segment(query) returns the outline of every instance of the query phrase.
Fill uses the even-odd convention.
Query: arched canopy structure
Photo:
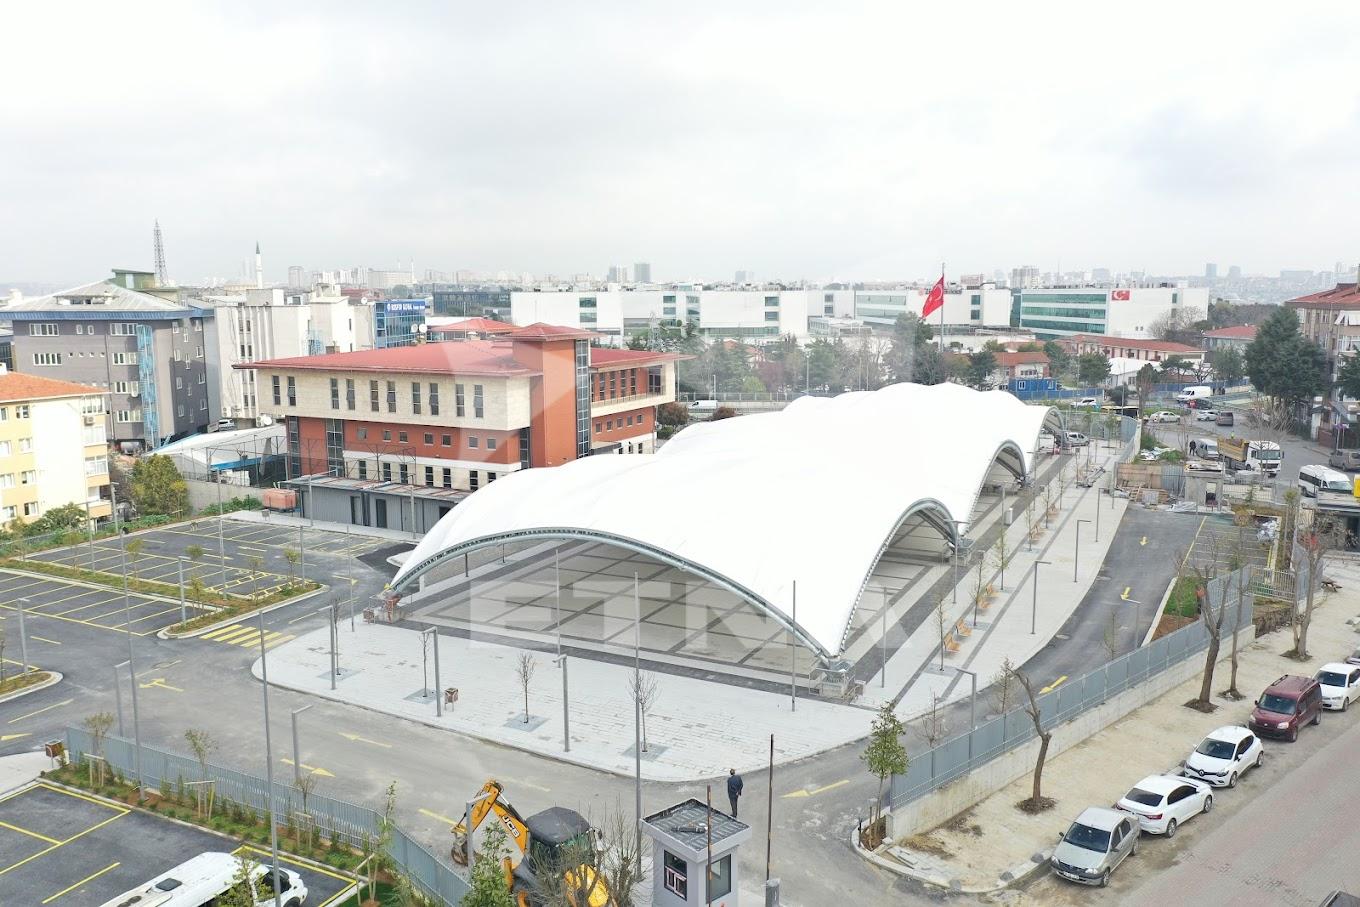
[[[417,578],[447,557],[506,540],[565,538],[601,540],[683,567],[737,593],[793,629],[802,641],[824,658],[839,654],[860,594],[883,551],[907,525],[926,526],[951,543],[964,531],[983,484],[999,469],[1021,478],[1032,472],[1041,430],[1060,431],[1059,415],[1051,408],[1027,405],[1005,392],[980,392],[952,384],[929,386],[897,383],[877,391],[798,399],[782,411],[698,424],[684,430],[653,456],[595,456],[557,467],[516,472],[477,492],[442,519],[423,539],[391,582],[398,594],[413,587]]]

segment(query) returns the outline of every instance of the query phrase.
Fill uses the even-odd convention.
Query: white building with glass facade
[[[1015,294],[1012,324],[1031,330],[1041,339],[1053,339],[1078,334],[1088,334],[1134,338],[1151,338],[1153,328],[1158,319],[1171,312],[1193,310],[1195,320],[1206,317],[1210,294],[1207,288],[1162,287],[1120,288],[1077,287],[1073,288],[1043,288],[1020,290]]]

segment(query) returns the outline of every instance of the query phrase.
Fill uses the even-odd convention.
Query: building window
[[[208,407],[208,402],[206,398],[200,399],[200,407],[199,407],[201,411],[206,411]],[[252,405],[253,403],[253,396],[252,398]]]
[[[368,431],[367,427],[356,427],[356,438],[359,440],[365,440],[368,436]]]
[[[479,472],[476,470],[469,470],[469,488],[474,491],[478,489],[479,485]]]
[[[442,473],[442,487],[448,489],[452,489],[452,470],[449,468],[443,468]]]
[[[339,382],[337,378],[329,378],[331,404],[331,408],[337,410],[340,408],[339,399]]]
[[[62,364],[62,353],[33,353],[32,358],[34,366],[58,366]]]
[[[495,450],[497,447],[497,442],[495,438],[488,437],[486,440],[486,448],[489,450]]]
[[[0,509],[0,520],[7,522],[11,521],[17,518],[17,508],[13,505],[7,505]]]
[[[370,399],[370,403],[371,411],[376,412],[380,410],[379,382],[375,380],[369,381]]]
[[[19,438],[18,447],[20,453],[31,453],[33,449],[33,439],[30,437]]]
[[[107,456],[85,457],[85,476],[103,475],[108,473],[108,460]]]
[[[39,504],[36,502],[27,502],[23,504],[23,510],[24,516],[29,517],[37,516],[39,513]]]
[[[343,474],[344,468],[344,420],[336,419],[327,419],[326,424],[326,441],[327,468],[328,472],[336,474]]]
[[[432,382],[428,386],[428,400],[431,415],[439,415],[439,384]]]
[[[272,375],[272,397],[274,406],[280,406],[282,402],[281,397],[281,381],[279,375]]]
[[[115,421],[119,423],[134,423],[142,421],[142,414],[140,409],[133,409],[131,410],[120,410],[115,413]]]
[[[346,409],[353,411],[356,407],[356,388],[354,379],[346,379]]]
[[[392,433],[390,429],[384,429],[383,432],[383,441],[392,441]]]
[[[611,419],[606,421],[606,431],[613,431],[613,420]]]
[[[425,445],[429,446],[433,446],[434,442],[434,433],[424,433],[423,437]]]
[[[20,474],[20,481],[21,485],[25,485],[34,484],[36,481],[36,470],[23,470]]]
[[[609,396],[611,399],[617,397],[617,373],[613,372],[610,372],[608,377],[609,381]]]
[[[421,414],[421,382],[412,382],[411,388],[412,402],[412,414]]]
[[[0,488],[12,488],[15,484],[15,477],[13,473],[8,473],[0,475]]]
[[[0,422],[8,421],[9,415],[9,411],[8,407],[0,407]]]
[[[398,439],[399,443],[408,443],[408,433],[404,431],[400,431],[398,434]]]
[[[21,404],[16,406],[15,417],[17,419],[28,419],[30,416],[30,408],[28,404]]]
[[[135,366],[139,364],[138,352],[114,352],[112,359],[114,365],[118,365]]]
[[[484,414],[483,385],[475,383],[473,391],[473,400],[474,418],[483,418]]]
[[[400,484],[410,484],[410,477],[408,464],[402,462],[399,466],[399,480]]]
[[[297,398],[296,393],[296,380],[294,376],[287,376],[287,398],[288,406],[295,407]]]
[[[59,336],[59,331],[57,323],[31,323],[29,326],[29,334],[32,336]]]
[[[477,436],[468,436],[468,447],[474,449],[479,448],[479,440]]]
[[[433,486],[435,482],[434,471],[434,466],[424,466],[424,484],[427,486]]]
[[[393,381],[386,381],[386,394],[387,412],[392,413],[396,412],[397,395],[396,388],[396,383]]]
[[[362,459],[357,461],[357,475],[360,480],[367,480],[368,476],[368,466],[367,461]]]
[[[687,900],[687,861],[663,849],[663,885],[665,889],[683,900]]]
[[[594,424],[595,433],[600,433],[602,428],[602,423],[597,420]]]
[[[133,323],[116,323],[110,323],[109,332],[110,336],[135,336],[136,332],[136,325]]]
[[[463,384],[455,384],[455,413],[456,417],[465,417],[465,393]]]
[[[391,483],[392,479],[391,462],[383,462],[381,465],[381,469],[382,481]]]
[[[452,436],[449,434],[441,434],[441,446],[446,447],[452,447]]]

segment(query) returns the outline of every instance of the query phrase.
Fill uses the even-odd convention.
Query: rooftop
[[[1185,344],[1166,340],[1119,337],[1105,335],[1078,333],[1059,340],[1060,344],[1065,341],[1076,343],[1094,343],[1107,346],[1178,353],[1202,353],[1203,351]]]
[[[723,841],[747,831],[749,826],[717,809],[710,809],[704,802],[691,798],[643,819],[644,823],[665,833],[695,851],[706,850],[709,840],[709,824],[711,819],[713,845],[718,845]]]
[[[517,330],[515,325],[484,317],[457,318],[441,317],[427,318],[428,329],[432,332],[468,332],[484,334],[493,334],[510,333]]]
[[[0,375],[0,402],[22,401],[77,396],[101,395],[107,392],[97,388],[61,380],[20,373],[9,372]]]
[[[514,332],[515,339],[529,341],[542,341],[572,339],[589,339],[601,336],[594,332],[582,329],[536,322],[525,327],[518,329]]]
[[[1303,296],[1286,301],[1283,305],[1312,308],[1360,308],[1360,284],[1350,283],[1338,283],[1333,289]]]
[[[1010,367],[1031,364],[1046,364],[1050,361],[1048,355],[1041,351],[1022,351],[1020,352],[998,352],[994,353],[995,362],[998,367]]]
[[[62,312],[77,316],[86,314],[96,317],[102,312],[111,311],[123,313],[153,313],[160,316],[188,313],[193,307],[149,293],[129,289],[107,281],[99,281],[44,296],[23,299],[0,308],[0,318],[9,318],[27,313],[45,313]]]
[[[1205,332],[1204,337],[1209,338],[1242,339],[1254,339],[1257,332],[1257,326],[1253,325],[1239,325],[1211,331]]]

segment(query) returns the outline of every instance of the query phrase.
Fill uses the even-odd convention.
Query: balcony
[[[662,391],[655,393],[642,393],[638,394],[591,401],[590,410],[592,417],[608,416],[617,413],[647,407],[655,407],[675,399],[673,392]]]

